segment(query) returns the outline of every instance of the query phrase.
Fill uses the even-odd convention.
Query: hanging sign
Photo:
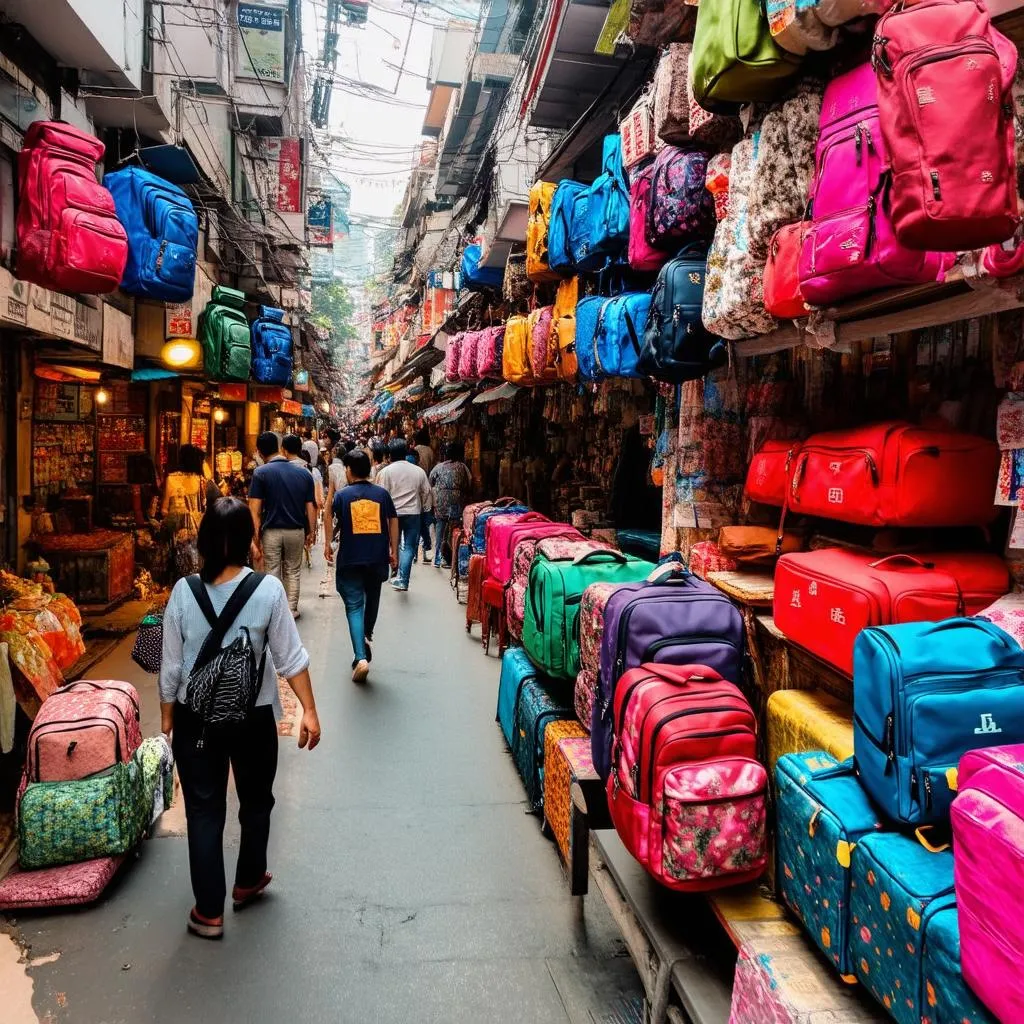
[[[278,147],[278,181],[276,207],[280,213],[301,213],[301,167],[299,138],[287,137],[276,140]]]
[[[298,416],[302,415],[302,404],[292,399],[285,399],[280,404],[280,411],[285,414]]]
[[[218,385],[218,393],[221,401],[242,402],[246,401],[248,396],[248,388],[246,383],[242,382],[223,382]]]
[[[322,196],[309,204],[307,215],[308,241],[311,246],[326,246],[333,245],[334,240],[333,225],[333,211],[331,198]]]
[[[240,36],[237,77],[254,78],[284,83],[285,79],[285,13],[284,9],[240,2],[238,6],[237,19]]]
[[[251,401],[266,404],[278,404],[282,402],[283,398],[282,388],[278,387],[263,385],[253,385],[250,389]]]

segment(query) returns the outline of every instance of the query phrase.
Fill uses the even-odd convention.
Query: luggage
[[[890,156],[892,221],[899,242],[916,249],[967,250],[1000,243],[1013,236],[1019,220],[1012,90],[1018,59],[1016,46],[994,28],[983,0],[925,0],[911,5],[897,5],[879,20],[873,44],[872,63],[877,72],[881,129]],[[970,124],[971,146],[965,154],[962,128]]]
[[[589,740],[586,736],[576,735],[562,736],[568,725],[557,728],[553,725],[548,727],[545,736],[543,814],[557,845],[564,864],[569,865],[573,863],[573,838],[571,829],[573,812],[571,797],[571,785],[582,778],[587,779],[593,775]]]
[[[587,541],[575,528],[565,524],[554,524],[560,526],[559,530],[543,531],[543,537],[528,536],[517,541],[513,556],[511,576],[506,589],[506,620],[510,635],[517,641],[521,640],[523,623],[525,614],[525,598],[528,587],[529,574],[537,548],[544,540],[555,540],[568,544],[586,544],[586,550],[597,550],[600,546]]]
[[[827,305],[876,289],[937,281],[952,262],[952,256],[911,250],[897,241],[891,218],[891,195],[888,187],[889,159],[879,123],[878,89],[873,68],[867,63],[833,79],[825,90],[808,207],[814,216],[805,230],[799,268],[801,292],[810,305]]]
[[[149,823],[152,805],[152,793],[147,794],[141,762],[137,752],[127,759],[86,778],[71,781],[29,782],[21,795],[18,807],[20,866],[32,870],[127,853],[140,841]]]
[[[248,381],[250,375],[251,357],[251,329],[244,312],[246,298],[243,292],[217,284],[212,290],[212,296],[200,315],[198,332],[204,355],[204,369],[211,378],[218,380]]]
[[[539,539],[549,533],[557,535],[566,528],[566,524],[553,523],[545,516],[536,512],[528,512],[518,516],[497,516],[488,520],[485,526],[485,539],[488,575],[504,586],[511,578],[513,559],[517,542],[529,536]]]
[[[291,328],[284,323],[285,310],[261,305],[259,317],[253,322],[251,330],[252,358],[252,378],[262,384],[285,386],[291,383],[293,365]]]
[[[577,675],[574,687],[574,707],[577,718],[589,734],[592,722],[594,705],[599,686],[599,682],[597,673],[581,667]],[[593,761],[590,752],[590,741],[588,735],[588,757]]]
[[[842,549],[821,549],[815,551],[784,555],[776,566],[773,609],[775,624],[789,639],[849,676],[853,673],[855,640],[863,628],[902,622],[932,622],[962,614],[973,614],[1009,587],[1006,566],[998,556],[985,553],[945,553],[880,557]]]
[[[609,597],[622,585],[614,583],[599,582],[592,584],[583,592],[578,620],[579,660],[581,672],[589,672],[596,681],[600,671],[601,647],[604,633],[605,610]],[[587,726],[589,731],[590,719],[581,719]]]
[[[553,201],[557,185],[549,182],[539,181],[531,186],[529,197],[529,218],[527,227],[526,250],[526,275],[532,282],[541,282],[558,279],[558,274],[548,266],[548,235]]]
[[[44,701],[33,722],[28,737],[24,778],[29,782],[54,782],[78,780],[107,770],[130,759],[141,742],[139,697],[134,687],[128,682],[83,680],[69,684],[57,690]]]
[[[779,759],[786,754],[797,754],[807,750],[824,751],[839,761],[844,761],[853,756],[854,750],[852,707],[827,693],[816,690],[777,690],[769,695],[766,708],[767,763],[770,770],[774,770]]]
[[[174,759],[170,744],[163,734],[144,739],[138,750],[138,757],[142,768],[143,784],[146,793],[150,811],[147,825],[153,825],[166,809],[170,808],[173,802],[174,788]]]
[[[1008,635],[985,620],[959,618],[935,623],[913,622],[864,630],[857,640],[854,655],[855,757],[863,786],[892,821],[913,826],[946,821],[958,785],[957,770],[962,755],[992,742],[1024,743],[1024,651]]]
[[[668,254],[652,245],[648,238],[648,225],[650,209],[653,201],[653,164],[636,170],[631,176],[630,197],[630,223],[628,247],[628,261],[631,268],[638,271],[650,272],[659,270],[668,259]]]
[[[647,224],[647,239],[655,246],[672,252],[689,243],[708,243],[715,232],[714,201],[706,188],[707,156],[699,150],[686,150],[666,145],[659,152],[653,165],[652,200],[649,206]]]
[[[516,709],[523,686],[528,682],[537,680],[540,675],[521,648],[510,648],[503,653],[499,684],[496,719],[511,751],[515,745],[515,719]]]
[[[594,345],[599,319],[605,303],[610,300],[603,296],[591,295],[578,299],[575,315],[574,351],[577,365],[577,377],[585,381],[593,381],[597,379]]]
[[[502,376],[508,382],[522,386],[531,386],[535,383],[532,378],[529,361],[529,349],[532,342],[532,337],[528,316],[517,315],[509,318],[506,323],[503,342],[502,361]]]
[[[959,792],[952,805],[951,816],[955,847],[954,876],[962,949],[963,977],[1000,1021],[1024,1021],[1024,998],[1019,985],[1009,982],[1018,973],[1024,941],[1024,917],[1020,882],[1024,857],[1022,818],[1024,814],[1024,745],[1012,745],[969,752],[960,760]],[[1002,735],[992,738],[1002,743]]]
[[[638,364],[638,372],[668,383],[679,383],[703,377],[709,371],[725,364],[728,357],[727,345],[704,328],[701,315],[707,259],[698,246],[690,246],[663,267],[652,291],[648,317]]]
[[[781,48],[772,38],[766,13],[760,4],[749,0],[720,0],[698,6],[698,10],[689,71],[696,101],[708,111],[727,114],[736,112],[738,105],[752,101],[767,102],[785,90],[800,68],[799,59]]]
[[[471,629],[473,623],[484,621],[483,594],[483,584],[486,577],[486,557],[480,553],[473,553],[469,555],[468,576],[468,584],[465,621],[467,634]]]
[[[864,836],[883,828],[881,820],[857,780],[852,760],[840,763],[826,751],[813,750],[782,755],[774,769],[776,783],[777,883],[782,900],[792,909],[810,938],[815,942],[845,980],[855,982],[849,948],[850,918],[851,851]]]
[[[627,583],[641,580],[653,568],[651,564],[612,550],[590,550],[566,559],[554,560],[544,553],[553,549],[541,543],[530,571],[522,638],[524,647],[535,664],[553,677],[573,680],[579,669],[579,656],[576,623],[583,592],[593,582]]]
[[[721,591],[683,569],[651,580],[638,580],[618,589],[606,602],[601,649],[598,693],[590,726],[595,766],[603,779],[609,776],[613,726],[612,709],[617,683],[624,672],[653,663],[708,666],[729,682],[742,680],[744,632],[740,611]]]
[[[128,241],[128,256],[121,282],[121,289],[131,295],[169,302],[185,302],[193,295],[198,242],[198,218],[191,202],[181,188],[140,167],[133,166],[105,175],[103,185],[112,194],[117,217],[126,233]]]
[[[868,526],[930,527],[985,526],[993,519],[992,501],[1001,458],[995,444],[987,439],[951,431],[931,430],[896,421],[818,434],[806,440],[793,464],[787,505],[795,514],[812,515]]]
[[[22,870],[16,867],[0,882],[0,910],[11,913],[29,909],[47,909],[88,904],[97,900],[112,880],[125,860],[125,855],[104,857],[78,863],[33,871]]]
[[[645,91],[639,98],[619,126],[620,141],[623,167],[628,170],[654,154],[655,145],[653,98],[649,91]]]
[[[527,506],[518,503],[513,499],[501,499],[491,507],[480,510],[474,520],[472,532],[472,549],[475,554],[486,555],[487,526],[488,520],[496,516],[519,517],[530,512]]]
[[[1011,975],[1000,973],[998,968],[993,968],[986,978],[977,980],[977,988],[967,981],[961,965],[963,911],[958,894],[956,906],[943,906],[932,916],[922,947],[922,967],[924,1000],[928,1008],[928,1015],[938,1021],[950,1021],[959,1024],[997,1024],[996,1018],[990,1015],[985,1005],[986,1001],[975,993],[990,991],[993,987],[1010,997],[1014,993],[1006,991],[1015,987],[993,982],[997,978],[1007,978]],[[1024,1005],[1018,998],[1015,1005],[1016,1012]],[[1002,1016],[1002,1020],[1014,1020],[1020,1017]],[[956,856],[954,858],[954,877],[957,870]]]
[[[646,665],[623,674],[615,688],[614,708],[616,743],[607,787],[610,815],[626,848],[659,883],[680,891],[706,891],[757,879],[767,864],[766,830],[767,774],[756,758],[756,719],[738,688],[705,666]]]
[[[544,733],[551,723],[565,721],[574,724],[572,711],[559,684],[534,678],[523,681],[514,714],[512,754],[517,770],[523,782],[531,809],[536,812],[541,809],[543,798]]]
[[[781,508],[786,502],[786,495],[792,464],[801,447],[801,442],[790,440],[767,440],[754,456],[748,469],[745,487],[745,496],[751,501]]]
[[[583,201],[578,196],[573,208],[573,222],[570,234],[573,239],[583,238],[582,245],[573,244],[574,263],[581,270],[600,270],[607,260],[617,258],[627,246],[629,235],[630,201],[629,192],[622,164],[621,140],[618,134],[605,136],[603,147],[602,172],[588,188]]]
[[[688,74],[688,68],[692,47],[691,43],[671,42],[663,50],[656,69],[653,88],[653,121],[655,134],[662,142],[672,144],[685,144],[690,141],[689,108],[686,83]]]
[[[924,987],[923,952],[930,944],[932,923],[937,913],[955,906],[952,852],[930,853],[917,840],[900,834],[883,832],[864,836],[854,848],[851,857],[852,884],[849,916],[855,925],[850,930],[850,959],[858,978],[899,1024],[920,1024],[934,1009]],[[960,1015],[955,1012],[950,1016],[941,1015],[938,1020],[961,1021]]]
[[[781,535],[776,527],[760,526],[725,526],[720,529],[718,536],[718,545],[723,555],[743,566],[763,566],[772,567],[780,555],[802,551],[806,545],[807,538],[805,532],[785,530]]]
[[[130,248],[125,230],[117,218],[113,196],[96,181],[96,165],[106,151],[103,142],[65,122],[35,121],[28,126],[18,159],[17,276],[23,280],[61,291],[97,294],[115,291],[123,278]]]
[[[641,351],[641,338],[645,332],[652,295],[647,292],[622,294],[607,300],[602,306],[593,339],[594,361],[594,379],[613,377],[642,377],[637,366]]]
[[[445,353],[444,371],[446,383],[457,383],[459,379],[459,366],[461,355],[461,346],[466,332],[460,332],[448,337]]]
[[[802,245],[803,223],[785,225],[774,233],[770,244],[768,258],[764,272],[763,289],[765,308],[773,316],[781,320],[804,318],[810,312],[800,288],[799,267]]]
[[[558,380],[557,361],[557,346],[553,339],[552,306],[545,306],[533,310],[529,317],[530,343],[526,352],[530,369],[530,376],[535,384],[542,385],[553,383]]]
[[[688,567],[691,572],[703,579],[707,579],[709,572],[734,571],[737,567],[735,560],[724,557],[716,542],[710,541],[699,541],[691,546],[688,561]]]
[[[576,381],[578,370],[575,344],[576,338],[576,308],[578,300],[579,284],[578,276],[562,280],[558,287],[552,312],[552,326],[556,348],[558,377],[562,380],[571,383]]]
[[[504,267],[493,268],[482,266],[484,257],[482,243],[474,242],[465,247],[462,257],[460,267],[463,287],[471,290],[500,289],[503,283],[504,273]]]
[[[505,329],[503,325],[489,327],[481,332],[477,345],[476,358],[476,368],[478,376],[482,379],[489,378],[501,378],[503,370],[503,350]]]
[[[563,276],[572,274],[575,269],[570,240],[574,204],[577,196],[586,190],[587,186],[579,182],[564,180],[558,184],[551,204],[548,234],[548,265],[550,270]]]
[[[459,381],[466,383],[476,382],[479,378],[477,370],[477,349],[482,331],[467,331],[463,337],[459,357]]]

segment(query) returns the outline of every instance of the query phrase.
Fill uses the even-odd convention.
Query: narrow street
[[[98,906],[77,913],[21,916],[16,925],[32,959],[49,961],[31,969],[34,1014],[46,1024],[98,1024],[321,1021],[396,1024],[503,1022],[546,1024],[633,1021],[638,1001],[633,969],[598,893],[581,902],[569,896],[554,847],[527,811],[523,790],[494,719],[499,661],[484,657],[477,634],[468,638],[445,572],[418,564],[409,594],[384,593],[370,685],[359,689],[349,681],[350,650],[341,601],[328,585],[319,597],[322,562],[304,574],[300,629],[308,649],[325,738],[312,755],[296,749],[294,737],[282,738],[271,842],[273,886],[261,903],[239,915],[228,913],[226,938],[219,945],[189,937],[184,926],[191,899],[180,795],[157,836]],[[130,639],[90,675],[129,677],[145,694],[148,716],[156,701],[154,680],[127,668]],[[229,807],[228,870],[232,870],[237,833]]]

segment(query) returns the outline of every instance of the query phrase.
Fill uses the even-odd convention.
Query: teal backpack
[[[212,297],[200,317],[199,328],[199,340],[202,346],[205,370],[211,379],[233,381],[248,381],[250,376],[251,354],[251,329],[244,312],[246,297],[242,291],[218,285],[213,288]]]

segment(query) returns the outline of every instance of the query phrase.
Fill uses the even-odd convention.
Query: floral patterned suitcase
[[[543,802],[542,806],[544,822],[550,827],[565,863],[569,863],[570,821],[570,789],[575,773],[575,766],[581,763],[585,771],[587,762],[592,766],[589,755],[589,740],[581,725],[574,720],[557,720],[549,723],[544,730],[544,754],[542,774]],[[586,746],[586,753],[581,751]]]
[[[517,769],[526,789],[528,800],[533,811],[541,811],[543,800],[543,771],[545,730],[552,722],[567,721],[573,725],[573,712],[566,699],[567,695],[559,684],[552,684],[550,680],[531,679],[524,683],[515,707],[512,750]]]
[[[0,911],[14,912],[24,909],[43,909],[88,904],[99,898],[126,859],[125,855],[92,859],[78,863],[31,871],[14,868],[0,883]]]
[[[590,731],[594,705],[599,686],[598,674],[582,668],[577,676],[574,688],[574,705],[577,717],[588,733]]]

